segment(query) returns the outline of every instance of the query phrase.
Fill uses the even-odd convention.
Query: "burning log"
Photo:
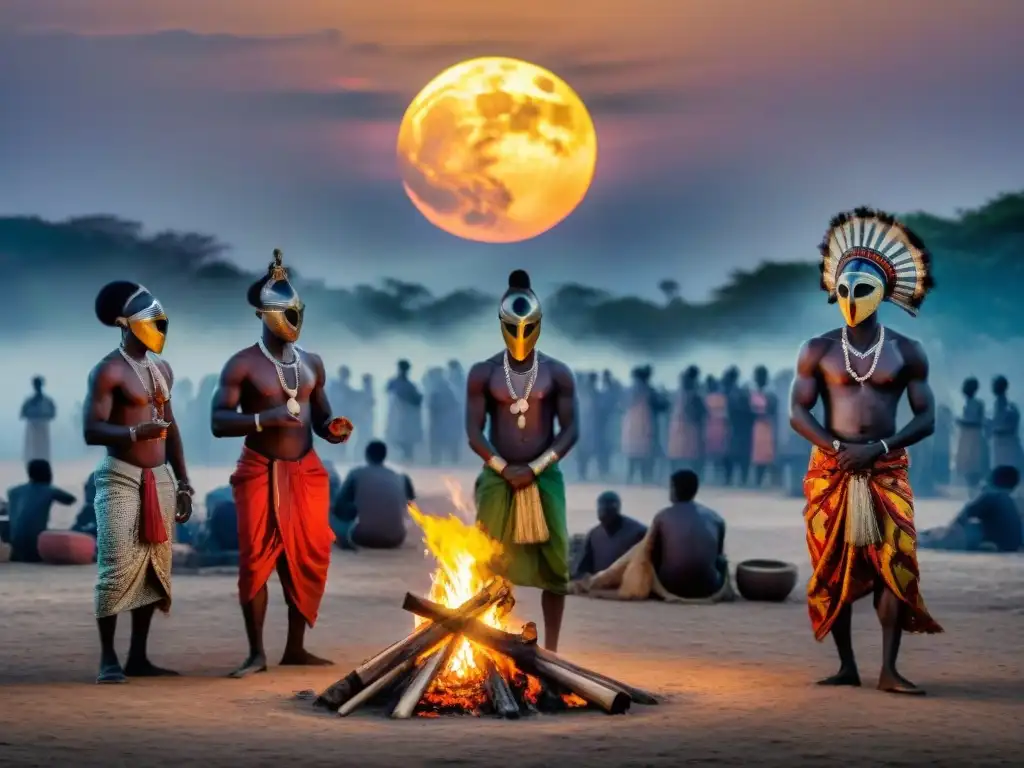
[[[508,657],[525,670],[554,680],[580,697],[612,714],[621,714],[629,708],[631,696],[622,688],[588,676],[579,671],[560,666],[553,660],[540,658],[537,652],[535,632],[532,642],[520,636],[491,628],[474,619],[463,620],[461,633],[475,642]],[[450,621],[449,612],[442,607],[430,601],[407,594],[403,605],[404,609],[435,621]]]
[[[573,672],[541,659],[535,655],[532,666],[537,673],[553,680],[587,701],[600,707],[610,714],[622,714],[628,710],[631,702],[629,695],[621,689],[611,687],[606,684],[580,674]]]
[[[572,663],[554,653],[536,646],[536,629],[516,635],[489,627],[475,619],[464,622],[462,633],[474,641],[509,657],[522,667],[533,670],[537,668],[537,661],[544,662],[547,666],[558,668],[580,684],[579,678],[590,680],[605,689],[612,689],[623,693],[631,700],[639,704],[653,705],[658,703],[658,699],[648,692],[625,684]],[[430,601],[407,593],[402,609],[433,621],[441,621],[454,616],[453,611]],[[588,695],[563,682],[571,690],[589,701]]]
[[[410,658],[392,669],[373,683],[362,690],[339,707],[338,715],[344,717],[349,715],[365,703],[370,701],[387,688],[407,674],[415,667],[416,658]]]
[[[537,646],[536,652],[539,659],[574,673],[579,674],[612,687],[619,689],[626,693],[634,703],[651,706],[659,704],[659,700],[652,694],[642,689],[631,686],[592,670],[576,665],[553,652]]]
[[[337,712],[341,706],[396,667],[411,659],[414,660],[444,640],[448,635],[461,632],[463,623],[467,620],[474,619],[493,605],[510,599],[511,591],[507,582],[497,579],[490,582],[472,598],[454,610],[447,611],[440,621],[420,627],[404,640],[394,644],[364,663],[321,693],[315,701],[315,706]]]
[[[486,666],[486,680],[485,685],[488,697],[497,715],[507,719],[517,719],[520,714],[519,706],[507,682],[495,663],[492,659],[488,659]]]
[[[474,618],[462,622],[458,631],[477,642],[516,660],[516,656],[522,649],[536,644],[536,633],[528,634],[514,634],[490,627]],[[407,593],[403,602],[403,610],[439,624],[456,620],[455,612],[429,600]]]
[[[417,671],[392,712],[391,717],[397,719],[408,719],[414,714],[416,707],[438,674],[444,669],[457,645],[457,640],[456,636],[451,636],[442,647],[430,655]]]

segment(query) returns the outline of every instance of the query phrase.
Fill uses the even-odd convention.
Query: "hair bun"
[[[509,275],[508,282],[509,289],[524,290],[531,290],[531,282],[528,273],[524,270],[515,270]]]
[[[102,324],[113,327],[125,308],[125,302],[140,288],[139,284],[128,281],[115,281],[105,285],[99,292],[95,300],[95,314]]]

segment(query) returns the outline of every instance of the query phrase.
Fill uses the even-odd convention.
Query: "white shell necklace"
[[[520,429],[524,429],[526,425],[526,413],[529,409],[528,399],[535,384],[539,368],[539,356],[535,351],[532,366],[526,373],[526,383],[524,391],[521,396],[516,392],[512,380],[513,372],[510,365],[509,355],[506,350],[503,360],[505,379],[510,396],[514,401],[510,406],[510,411],[513,415],[517,415],[517,425]],[[517,372],[517,376],[524,376]]]
[[[846,370],[853,380],[863,386],[873,375],[877,367],[884,344],[884,326],[879,325],[879,337],[874,345],[863,353],[850,346],[846,325],[842,329],[842,346]],[[859,358],[864,359],[869,355],[874,354],[871,365],[865,376],[859,376],[852,366],[850,356],[851,352]]]
[[[288,412],[294,416],[300,415],[301,409],[297,399],[300,383],[300,358],[296,348],[292,347],[293,360],[289,363],[284,363],[272,355],[265,345],[262,339],[258,339],[258,347],[267,359],[273,363],[282,389],[288,398],[286,405]],[[294,389],[288,386],[284,373],[286,367],[294,370],[295,384]]]

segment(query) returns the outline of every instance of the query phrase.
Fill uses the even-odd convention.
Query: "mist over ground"
[[[265,271],[271,253],[252,255],[252,270],[244,271],[222,259],[228,247],[207,234],[146,232],[142,225],[112,216],[91,216],[56,223],[30,217],[0,217],[0,261],[9,290],[5,298],[8,322],[0,324],[0,352],[5,360],[10,404],[0,412],[0,457],[17,457],[23,436],[17,415],[33,374],[42,374],[59,410],[54,451],[59,456],[63,442],[81,440],[73,420],[74,406],[83,399],[89,369],[118,342],[118,331],[100,325],[93,312],[94,295],[109,280],[128,279],[143,283],[159,296],[171,320],[165,355],[179,377],[198,381],[218,371],[228,356],[255,341],[261,326],[245,299],[246,288]],[[672,387],[682,367],[693,362],[714,374],[735,363],[746,372],[761,363],[774,370],[791,366],[801,341],[842,322],[820,289],[815,247],[827,224],[817,233],[794,233],[793,250],[803,261],[762,264],[754,270],[737,273],[705,301],[693,304],[680,298],[689,256],[666,254],[662,302],[598,291],[582,282],[562,286],[542,300],[546,312],[541,348],[579,370],[610,369],[624,379],[635,364],[653,362],[656,381]],[[904,217],[931,249],[937,286],[916,320],[885,304],[882,322],[922,340],[931,358],[933,383],[939,397],[954,403],[963,376],[1005,374],[1014,382],[1024,377],[1024,305],[1018,300],[1024,285],[1024,193],[1008,194],[950,219],[919,213]],[[504,286],[460,287],[438,296],[418,284],[383,278],[379,284],[332,288],[291,271],[307,307],[302,345],[322,355],[332,376],[343,363],[357,375],[370,372],[382,386],[400,357],[410,360],[417,380],[427,367],[457,358],[467,365],[502,349],[495,308]]]

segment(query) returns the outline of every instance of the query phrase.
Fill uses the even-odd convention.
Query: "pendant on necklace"
[[[517,425],[520,430],[525,429],[526,424],[526,420],[525,415],[520,414],[517,419]]]
[[[301,412],[301,407],[295,397],[290,397],[286,403],[286,407],[289,413],[294,416],[298,416]]]
[[[529,402],[525,399],[521,398],[510,405],[510,411],[513,415],[518,414],[525,414],[529,409]]]

